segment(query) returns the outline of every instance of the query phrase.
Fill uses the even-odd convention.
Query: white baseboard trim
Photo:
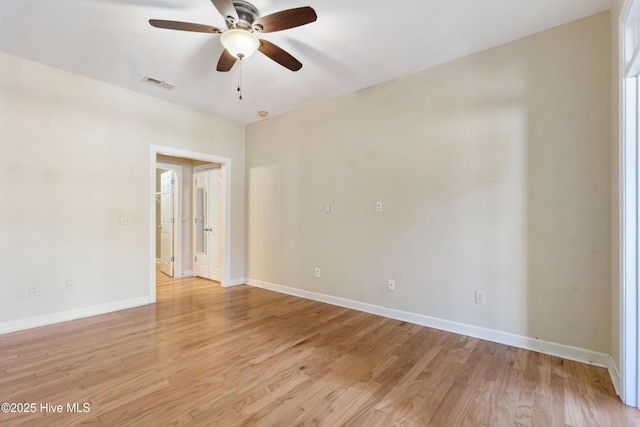
[[[313,300],[314,293],[312,292],[284,286],[252,279],[246,279],[246,284],[252,286],[277,292],[285,294]]]
[[[189,270],[187,271],[183,271],[181,277],[193,277],[194,275],[193,276],[193,271]]]
[[[515,334],[452,321],[399,310],[314,292],[261,281],[253,279],[246,279],[247,284],[256,287],[352,309],[424,326],[481,339],[559,357],[566,359],[590,364],[606,368],[611,366],[610,355],[581,348],[537,339]]]
[[[617,395],[620,396],[620,386],[621,384],[620,379],[620,375],[618,367],[615,361],[612,356],[609,356],[609,360],[608,371],[612,381],[615,390]]]
[[[225,287],[231,287],[236,286],[243,285],[246,283],[245,278],[237,278],[235,279],[231,279],[227,286]]]
[[[37,327],[44,326],[61,322],[103,314],[140,306],[148,305],[150,301],[148,297],[141,297],[132,299],[76,309],[38,316],[12,321],[0,323],[0,334],[4,334]]]

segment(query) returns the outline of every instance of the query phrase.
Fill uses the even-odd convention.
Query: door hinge
[[[171,218],[171,223],[174,224],[175,222],[175,218]]]
[[[170,263],[171,261],[173,264],[174,260],[174,257],[171,257],[170,259]]]
[[[197,256],[194,257],[195,262],[197,262]]]

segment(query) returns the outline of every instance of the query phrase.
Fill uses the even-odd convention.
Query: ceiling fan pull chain
[[[238,62],[239,63],[238,70],[238,85],[237,90],[239,93],[239,99],[241,100],[243,99],[241,90],[241,86],[242,66],[242,58],[240,58]]]

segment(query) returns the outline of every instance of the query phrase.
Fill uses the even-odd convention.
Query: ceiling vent
[[[175,88],[176,86],[165,81],[151,77],[147,76],[142,79],[142,82],[147,84],[161,88],[167,90],[171,90]]]

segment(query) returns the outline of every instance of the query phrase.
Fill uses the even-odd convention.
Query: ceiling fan
[[[217,65],[217,71],[228,72],[238,60],[246,59],[257,50],[279,64],[293,71],[298,71],[303,66],[300,62],[286,51],[274,44],[266,40],[258,38],[254,33],[266,33],[284,30],[308,24],[317,20],[317,16],[313,8],[307,6],[285,10],[264,16],[260,16],[256,7],[244,0],[210,0],[225,19],[227,29],[223,31],[219,28],[207,25],[184,22],[152,19],[148,21],[153,27],[176,30],[220,34],[220,41],[224,48]]]

